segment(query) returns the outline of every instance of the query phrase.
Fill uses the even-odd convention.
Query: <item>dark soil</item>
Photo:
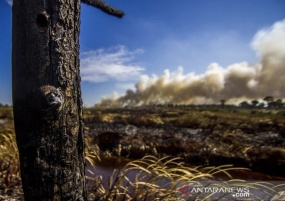
[[[111,110],[97,113],[93,119],[87,118],[86,127],[86,136],[99,151],[103,156],[127,157],[136,159],[148,155],[182,157],[184,161],[191,165],[202,165],[206,166],[211,165],[217,166],[227,164],[232,164],[239,167],[246,167],[254,171],[277,176],[285,177],[285,136],[284,117],[279,119],[275,116],[252,116],[244,114],[232,114],[228,112],[219,113],[215,113],[207,111],[176,111],[172,112],[166,111],[149,111],[145,110],[141,111],[119,111]]]

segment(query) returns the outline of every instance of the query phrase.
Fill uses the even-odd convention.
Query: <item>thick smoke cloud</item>
[[[284,98],[285,92],[285,20],[275,23],[271,28],[259,31],[254,37],[251,45],[260,58],[260,62],[250,65],[245,62],[232,64],[226,68],[221,67],[218,63],[213,63],[209,65],[207,71],[201,75],[196,75],[193,73],[184,74],[182,66],[174,72],[167,70],[164,71],[163,75],[159,77],[155,76],[142,75],[139,80],[135,85],[135,90],[127,90],[125,96],[102,99],[100,105],[111,105],[115,106],[153,104],[203,104],[218,103],[222,98],[228,102],[235,103],[243,99],[261,99],[269,95],[280,98]]]

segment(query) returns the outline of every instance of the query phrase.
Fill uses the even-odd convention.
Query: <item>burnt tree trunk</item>
[[[80,84],[79,61],[80,0],[14,0],[12,11],[12,88],[15,130],[20,159],[20,165],[25,201],[69,200],[76,201],[86,200],[84,152],[83,121],[82,104]],[[83,0],[81,1],[97,8],[106,13],[120,18],[124,15],[123,11],[114,8],[100,0]]]
[[[80,0],[14,0],[12,10],[13,14],[12,19],[12,87],[15,129],[20,158],[21,172],[25,201],[58,200],[86,200],[84,154],[83,123],[79,68],[79,62]]]

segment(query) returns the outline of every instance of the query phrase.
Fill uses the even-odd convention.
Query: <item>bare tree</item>
[[[12,88],[15,129],[20,158],[21,174],[25,200],[30,201],[53,200],[70,200],[75,201],[86,200],[84,153],[83,118],[82,104],[80,84],[79,63],[80,0],[41,0],[37,1],[27,0],[14,0],[12,10]],[[124,13],[99,0],[89,1],[81,0],[98,8],[111,15],[122,17]]]
[[[224,108],[226,100],[222,99],[223,100],[220,100],[221,103],[221,107]]]

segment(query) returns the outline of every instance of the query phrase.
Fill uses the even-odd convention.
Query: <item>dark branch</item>
[[[89,5],[93,6],[108,14],[121,18],[123,17],[125,13],[122,11],[118,9],[112,7],[106,3],[101,0],[81,0],[81,2],[86,4]]]

